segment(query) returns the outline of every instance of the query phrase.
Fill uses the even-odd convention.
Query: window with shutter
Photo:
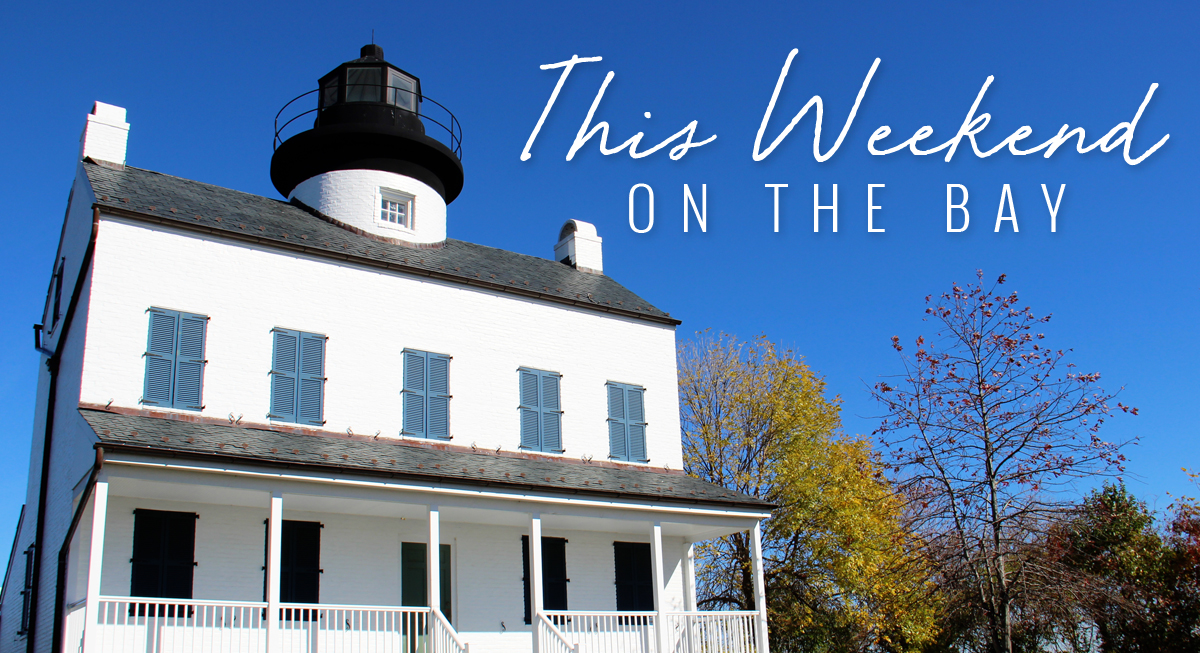
[[[203,407],[202,402],[203,375],[205,366],[205,337],[208,317],[201,315],[150,307],[147,351],[144,355],[146,367],[142,404],[200,411]]]
[[[412,436],[446,440],[450,439],[449,418],[449,371],[450,355],[405,349],[403,353],[403,387],[401,392],[403,405],[402,434]]]
[[[402,542],[401,547],[401,606],[428,607],[427,588],[426,561],[427,544],[422,542]],[[440,611],[453,625],[452,612],[452,592],[453,582],[451,564],[451,544],[441,544],[439,548],[440,598]]]
[[[135,512],[130,596],[139,597],[176,598],[191,599],[192,595],[196,513],[139,509]]]
[[[275,327],[273,331],[273,351],[271,377],[270,419],[319,426],[324,425],[323,415],[324,363],[327,338],[323,335]]]
[[[654,611],[653,579],[650,543],[614,542],[614,564],[617,610],[629,612]]]
[[[520,448],[544,452],[559,453],[563,452],[561,433],[562,414],[560,402],[560,384],[561,376],[557,373],[520,367],[518,371],[519,379]]]
[[[29,630],[33,595],[33,561],[36,545],[31,544],[24,550],[24,559],[25,569],[23,589],[20,593],[22,597],[22,608],[20,626],[17,635],[23,635]]]
[[[570,581],[567,575],[565,546],[569,541],[564,538],[542,537],[542,565],[543,609],[548,610],[568,610],[568,598],[567,585]],[[531,624],[530,563],[529,536],[522,535],[524,610],[524,623]]]
[[[610,444],[610,458],[623,461],[649,462],[646,445],[646,426],[644,406],[644,388],[640,386],[611,382],[606,385],[608,408],[608,428]]]

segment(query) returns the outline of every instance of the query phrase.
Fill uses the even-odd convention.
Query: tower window
[[[413,216],[414,196],[394,191],[380,189],[380,221],[408,229],[413,229]]]

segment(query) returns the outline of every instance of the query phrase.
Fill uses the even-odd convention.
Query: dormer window
[[[408,229],[413,229],[413,217],[414,197],[408,194],[380,188],[380,211],[379,218],[382,223]]]

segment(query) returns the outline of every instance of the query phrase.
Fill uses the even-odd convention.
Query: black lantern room
[[[342,64],[319,79],[319,88],[295,99],[282,109],[276,119],[276,146],[271,165],[271,181],[283,196],[288,196],[299,183],[318,175],[337,170],[366,169],[386,171],[414,178],[432,187],[449,203],[461,192],[463,181],[461,161],[461,130],[454,116],[440,104],[422,95],[420,79],[385,61],[382,47],[373,44],[362,47],[360,58]],[[284,138],[281,134],[292,131],[295,124],[311,115],[315,115],[312,129]],[[315,95],[316,108],[302,108]]]

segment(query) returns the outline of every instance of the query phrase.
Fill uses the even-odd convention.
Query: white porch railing
[[[674,653],[753,653],[757,651],[756,622],[759,613],[752,611],[725,611],[721,612],[689,612],[664,614],[664,626],[667,630],[667,640]]]
[[[608,611],[602,612],[544,611],[544,615],[558,630],[567,644],[579,647],[579,653],[656,653],[658,648],[655,628],[656,612],[624,612]]]
[[[82,599],[74,603],[68,605],[66,614],[62,650],[66,653],[79,653],[82,649],[82,640],[86,617],[85,600]]]
[[[573,643],[556,627],[545,613],[538,613],[537,624],[534,636],[537,637],[538,643],[537,649],[538,653],[580,653],[580,647],[578,643]]]
[[[266,603],[239,603],[220,601],[200,601],[176,599],[151,599],[100,597],[94,614],[88,607],[86,628],[94,628],[95,632],[88,636],[90,649],[87,653],[198,653],[204,651],[223,651],[253,653],[266,653]]]
[[[348,652],[381,653],[433,653],[429,647],[430,609],[422,607],[367,606],[312,604],[282,604],[280,629],[282,642],[280,650],[286,653]],[[437,651],[437,653],[458,653],[451,651]]]
[[[601,612],[545,611],[540,614],[537,632],[540,653],[659,653],[658,628],[665,628],[666,653],[758,653],[756,630],[757,613],[753,611],[705,612],[676,612],[659,614],[654,612]]]
[[[431,612],[433,616],[431,623],[431,636],[433,653],[469,653],[469,646],[461,640],[455,630],[439,609],[433,608]]]

